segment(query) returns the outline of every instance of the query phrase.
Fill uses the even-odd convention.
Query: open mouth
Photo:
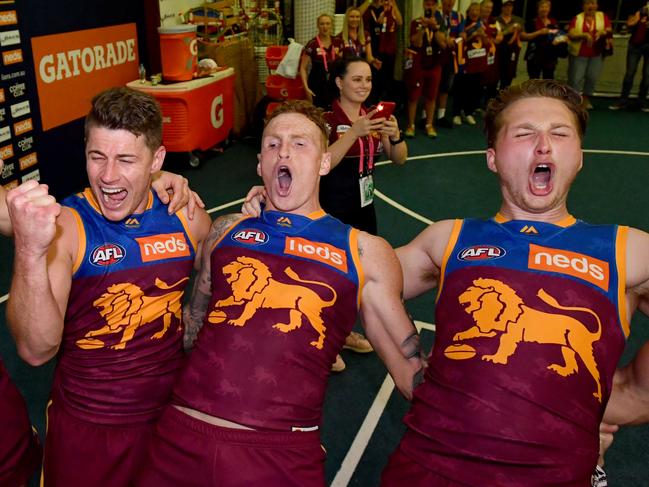
[[[116,208],[120,206],[122,202],[127,198],[128,192],[123,188],[111,188],[101,187],[101,194],[102,200],[107,207],[112,208]]]
[[[289,194],[292,181],[292,177],[290,169],[286,166],[280,166],[278,170],[277,179],[278,183],[279,191],[282,196],[285,196]]]
[[[552,188],[552,183],[553,167],[551,164],[543,163],[539,163],[534,168],[530,181],[530,189],[533,194],[537,196],[544,196],[551,192]]]

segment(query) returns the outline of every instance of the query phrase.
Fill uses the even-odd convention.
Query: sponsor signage
[[[8,140],[11,138],[11,134],[10,129],[7,125],[6,127],[0,127],[0,143]]]
[[[345,251],[329,244],[321,242],[316,242],[297,237],[286,237],[284,253],[320,262],[333,267],[347,274],[348,267],[346,254]]]
[[[16,10],[9,10],[0,12],[0,26],[6,26],[13,25],[17,24],[17,15]]]
[[[557,249],[530,244],[528,260],[528,267],[532,269],[552,272],[564,274],[579,278],[597,286],[603,290],[608,291],[609,285],[609,263],[587,255],[561,249]]]
[[[17,187],[18,185],[19,184],[17,179],[3,185],[6,191],[9,191]]]
[[[10,65],[19,63],[23,62],[23,56],[22,49],[13,49],[15,50],[3,51],[2,55],[3,59],[3,65]]]
[[[21,170],[21,171],[26,169],[36,164],[37,164],[38,161],[36,152],[34,152],[20,158],[19,159],[19,166]]]
[[[23,183],[30,180],[34,180],[39,181],[40,179],[40,174],[38,169],[26,174],[22,177],[22,181]]]
[[[30,113],[30,105],[28,100],[11,105],[10,109],[11,109],[12,118],[18,118],[22,116],[26,115]]]
[[[17,136],[21,135],[32,130],[33,130],[33,126],[32,119],[28,118],[15,123],[14,124],[14,134]]]
[[[4,47],[9,46],[19,45],[21,41],[20,34],[18,30],[13,30],[7,31],[0,32],[0,46]]]
[[[97,92],[115,86],[124,85],[138,76],[137,41],[136,25],[134,23],[31,38],[43,130],[47,130],[85,116],[90,107],[90,101]]]
[[[167,234],[161,234],[138,238],[135,239],[139,245],[141,256],[143,262],[150,262],[159,260],[190,256],[190,248],[182,232]]]
[[[15,164],[13,163],[5,163],[1,174],[2,179],[9,179],[12,175],[13,177]]]

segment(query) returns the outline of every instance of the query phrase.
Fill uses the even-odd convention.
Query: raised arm
[[[7,204],[15,235],[15,247],[14,268],[7,310],[8,326],[16,342],[19,355],[31,365],[41,365],[55,356],[61,343],[65,313],[70,290],[74,257],[78,243],[77,228],[70,210],[63,210],[52,198],[48,203],[38,192],[38,187],[32,188],[22,185],[7,194]]]
[[[455,221],[445,220],[430,225],[412,241],[406,245],[395,250],[398,257],[403,271],[404,283],[404,299],[410,299],[432,289],[437,286],[444,253]]]
[[[366,336],[385,365],[402,395],[410,400],[414,389],[423,379],[423,373],[425,362],[421,351],[418,332],[406,312],[401,299],[402,283],[402,275],[398,260],[390,245],[382,239],[362,232],[359,236],[359,254],[365,277],[361,298],[361,316]]]
[[[240,214],[223,215],[216,219],[213,223],[207,236],[203,242],[200,257],[197,261],[200,265],[199,272],[195,280],[190,301],[183,309],[184,335],[184,348],[187,350],[191,349],[203,324],[204,320],[212,294],[211,267],[211,256],[214,245],[233,224],[241,218]]]
[[[605,412],[604,421],[611,424],[637,424],[649,422],[649,341],[638,352],[632,361],[625,367],[617,371],[614,378],[613,391]],[[640,309],[644,314],[649,315],[649,234],[639,230],[631,228],[628,233],[626,263],[627,316],[631,316],[635,309]]]

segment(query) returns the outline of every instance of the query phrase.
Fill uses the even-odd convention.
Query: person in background
[[[370,65],[377,69],[381,69],[382,64],[380,60],[374,58],[372,51],[371,37],[369,32],[364,29],[363,19],[359,8],[355,7],[349,7],[346,12],[343,24],[343,29],[337,36],[340,40],[342,44],[342,57],[353,56],[363,57]]]
[[[638,93],[638,104],[643,112],[649,112],[649,102],[647,98],[649,86],[649,2],[628,18],[627,25],[631,33],[628,44],[626,62],[626,69],[622,86],[622,91],[619,101],[608,108],[612,110],[619,110],[629,107],[629,97],[635,76],[641,60],[643,64],[641,81]]]
[[[462,36],[463,42],[458,46],[459,52],[459,71],[455,77],[453,93],[453,124],[457,126],[462,125],[463,121],[470,125],[477,125],[473,114],[480,104],[482,94],[481,79],[487,68],[487,52],[489,41],[483,24],[480,18],[480,3],[474,2],[469,5],[466,17],[463,22]]]
[[[501,13],[497,19],[503,38],[502,42],[499,43],[497,52],[500,75],[500,90],[508,87],[516,76],[518,61],[522,45],[522,35],[524,31],[524,23],[523,19],[517,16],[513,15],[514,0],[508,0],[502,3]]]
[[[26,486],[29,479],[40,463],[42,451],[36,430],[31,425],[25,401],[17,388],[11,380],[0,357],[0,486],[17,487]],[[0,184],[0,234],[8,237],[12,235],[12,228],[6,204],[6,190]],[[33,187],[38,194],[34,203],[43,206],[48,206],[55,203],[54,198],[48,195],[47,186],[37,184],[34,180],[23,183],[23,188]],[[5,164],[0,158],[0,174]]]
[[[403,24],[402,15],[395,0],[367,0],[358,7],[363,16],[363,23],[369,31],[371,36],[372,53],[381,63],[381,69],[372,68],[373,80],[373,88],[370,98],[372,104],[381,101],[395,101],[398,97],[394,84],[394,72],[397,48],[397,37],[399,29]]]
[[[463,17],[460,13],[453,9],[456,0],[441,0],[441,10],[438,9],[436,13],[436,19],[441,31],[445,32],[447,39],[447,48],[441,51],[440,62],[442,69],[438,97],[436,105],[437,109],[436,117],[438,126],[449,128],[453,128],[453,124],[450,119],[446,117],[449,94],[452,92],[454,77],[457,71],[457,41],[461,36]]]
[[[329,78],[332,64],[342,54],[342,46],[340,38],[332,36],[333,20],[331,15],[324,13],[317,18],[317,25],[318,33],[315,38],[309,41],[305,46],[300,64],[300,75],[307,95],[307,99],[316,106],[324,109],[328,109],[334,96],[332,92],[331,85]]]
[[[603,50],[608,38],[612,35],[611,21],[605,13],[597,10],[598,4],[596,0],[583,0],[583,12],[575,16],[570,23],[568,36],[570,40],[568,47],[569,55],[568,82],[571,87],[582,93],[585,108],[592,110],[593,106],[590,99],[594,92],[596,83],[600,75],[603,65]]]
[[[210,217],[201,208],[190,221],[187,207],[173,214],[150,189],[152,175],[161,168],[166,152],[162,142],[162,114],[156,99],[145,93],[123,87],[106,90],[94,97],[85,123],[86,167],[91,187],[58,203],[40,205],[43,196],[35,188],[22,185],[6,194],[15,240],[14,271],[7,308],[7,321],[22,359],[37,367],[56,356],[58,360],[48,410],[43,472],[45,487],[84,485],[118,487],[130,485],[155,421],[169,400],[171,388],[182,360],[181,307],[183,293],[200,246],[210,227]]]
[[[557,20],[550,16],[551,8],[551,0],[537,0],[537,16],[527,25],[525,30],[521,35],[521,39],[528,42],[525,57],[529,79],[553,79],[561,45],[565,46],[566,38],[560,34],[559,26]]]
[[[333,75],[339,95],[332,105],[332,110],[324,115],[330,129],[329,139],[331,156],[331,171],[320,180],[320,203],[325,211],[345,223],[373,235],[377,235],[377,223],[374,202],[374,184],[373,177],[375,161],[384,154],[395,164],[404,164],[407,158],[407,147],[395,116],[374,118],[376,111],[368,111],[364,104],[371,92],[372,80],[370,67],[366,60],[358,57],[348,57],[337,61]],[[345,343],[345,347],[359,353],[371,352],[373,347],[359,334],[352,331]],[[343,370],[346,366],[339,355],[334,366],[335,371]]]
[[[487,61],[487,66],[482,75],[481,83],[483,91],[482,100],[480,104],[480,109],[484,108],[490,99],[496,95],[499,78],[498,61],[496,53],[498,44],[503,41],[503,36],[500,31],[498,21],[492,16],[493,8],[493,0],[483,0],[480,5],[480,13],[481,21],[485,31],[486,37]]]
[[[404,75],[408,99],[408,123],[405,133],[405,137],[415,137],[415,120],[419,98],[423,95],[426,118],[425,128],[427,137],[436,138],[437,134],[434,125],[435,106],[442,72],[441,59],[442,53],[447,47],[447,35],[440,27],[436,19],[437,0],[423,0],[423,6],[424,14],[410,23],[410,44],[404,69]]]

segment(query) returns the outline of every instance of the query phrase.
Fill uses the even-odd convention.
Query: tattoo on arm
[[[185,350],[191,349],[203,324],[203,321],[212,295],[201,292],[201,280],[203,280],[202,285],[206,284],[211,287],[211,278],[208,271],[205,276],[201,271],[201,275],[197,277],[191,297],[190,302],[185,309],[183,314],[185,329],[183,342]]]
[[[421,356],[421,348],[419,335],[416,330],[402,342],[401,347],[402,352],[405,358],[409,360],[412,358]]]
[[[212,296],[211,270],[209,264],[213,245],[233,224],[242,217],[237,214],[223,216],[216,219],[213,223],[209,233],[203,245],[203,264],[195,282],[189,304],[184,308],[183,317],[185,327],[184,338],[184,349],[189,350],[193,345],[199,332],[203,325],[205,316]]]

